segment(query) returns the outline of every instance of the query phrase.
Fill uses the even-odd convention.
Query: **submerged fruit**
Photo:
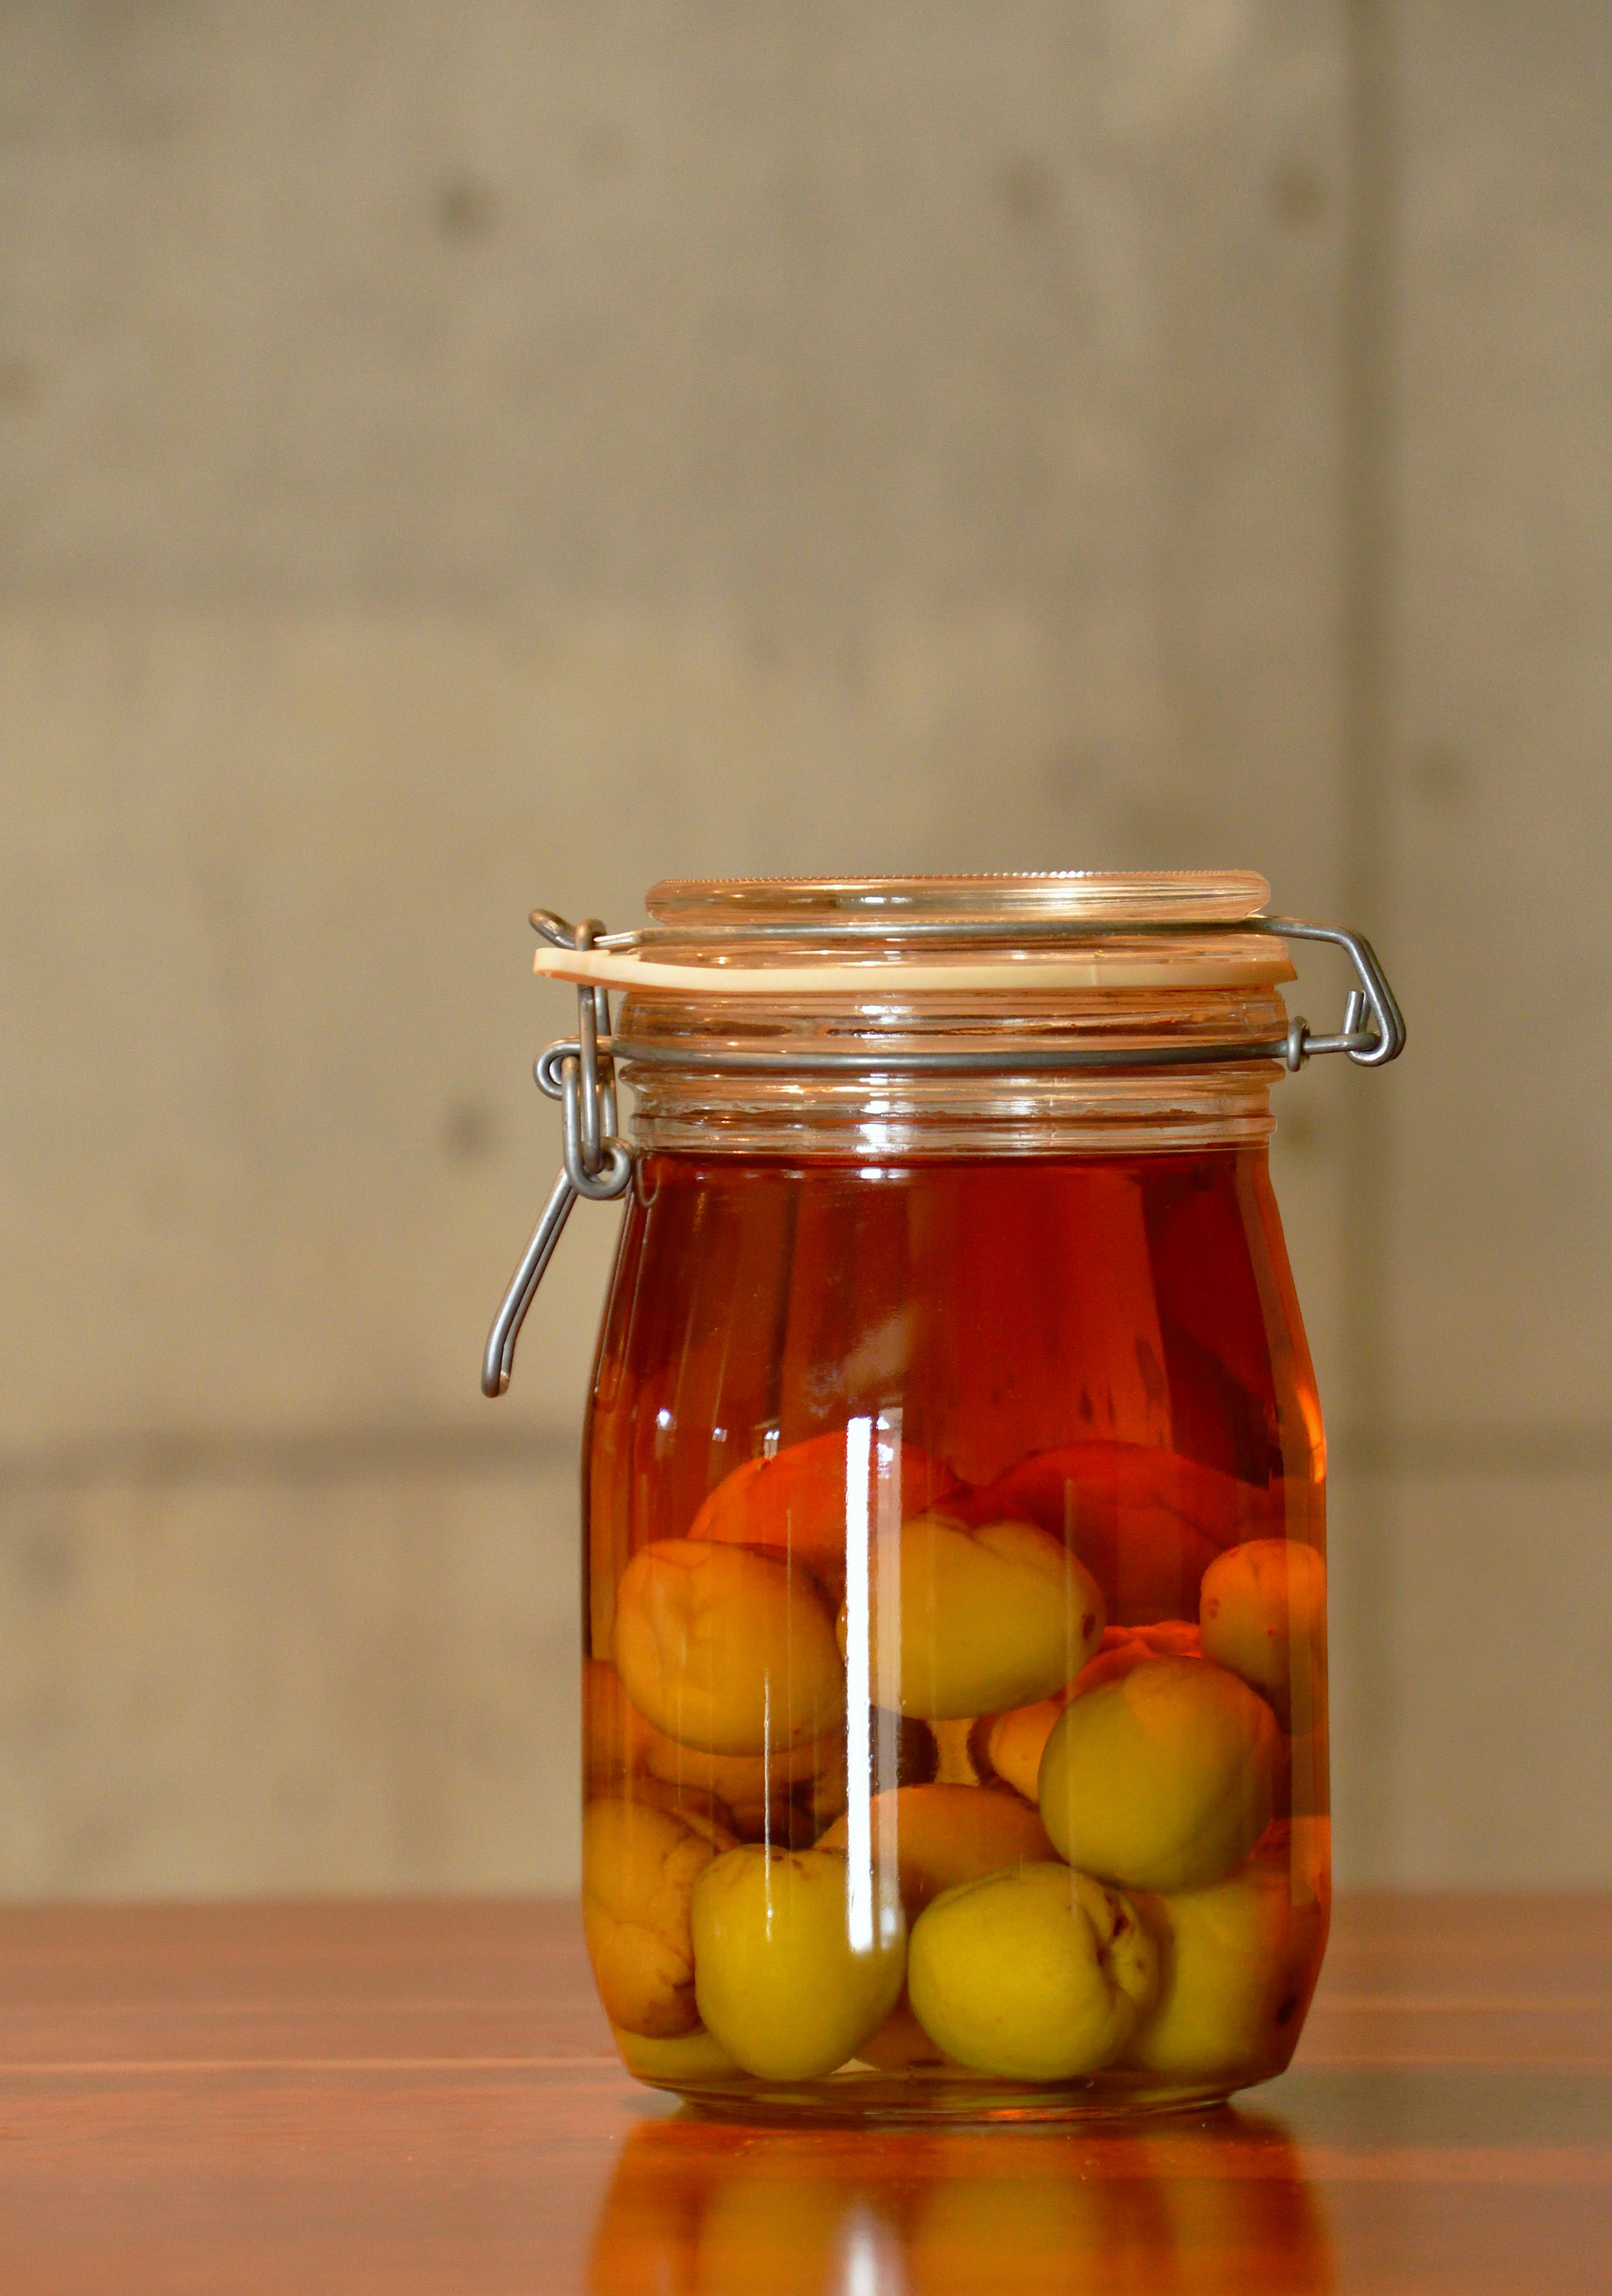
[[[844,1742],[831,1737],[765,1755],[716,1755],[699,1747],[683,1743],[651,1727],[647,1733],[646,1772],[654,1778],[708,1792],[730,1805],[757,1801],[810,1782],[823,1772],[844,1768]]]
[[[705,1498],[686,1535],[691,1539],[784,1549],[837,1588],[845,1583],[847,1533],[865,1538],[887,1521],[893,1525],[921,1513],[956,1488],[956,1478],[927,1454],[863,1423],[856,1430],[840,1430],[786,1446],[770,1457],[751,1460],[732,1472]]]
[[[585,1659],[583,1665],[583,1722],[585,1791],[590,1794],[610,1791],[647,1768],[655,1732],[630,1701],[615,1667],[607,1660]]]
[[[854,1659],[857,1635],[867,1637],[867,1677],[878,1704],[934,1721],[964,1719],[1036,1700],[1073,1677],[1099,1643],[1104,1622],[1102,1598],[1090,1575],[1050,1536],[1024,1521],[995,1521],[970,1527],[937,1513],[904,1523],[897,1542],[896,1636],[880,1633],[884,1591],[878,1583],[863,1612],[841,1612],[841,1643]]]
[[[1003,2078],[1041,2081],[1076,2078],[1110,2062],[1125,2045],[1153,1998],[1157,1979],[1155,1948],[1128,1899],[1060,1864],[1029,1864],[943,1893],[921,1915],[911,1938],[908,1986],[911,2003],[924,2030],[946,2054],[978,2070]]]
[[[741,2070],[711,2034],[701,2027],[673,2038],[650,2038],[614,2025],[611,2032],[623,2062],[635,2077],[647,2082],[677,2084],[686,2081],[707,2079]]]
[[[991,1718],[985,1734],[985,1749],[990,1766],[996,1775],[1033,1802],[1037,1797],[1040,1765],[1050,1734],[1074,1693],[1071,1685],[1040,1701]]]
[[[637,2034],[664,2039],[689,2032],[698,2024],[690,1914],[694,1883],[714,1857],[732,1847],[732,1837],[722,1826],[683,1809],[668,1809],[643,1800],[601,1800],[587,1806],[583,1824],[583,1916],[586,1944],[600,1996],[613,2024]]]
[[[1200,1659],[1146,1660],[1124,1677],[1074,1698],[1051,1733],[1040,1767],[1040,1808],[1049,1835],[1064,1858],[1124,1887],[1164,1891],[1197,1888],[1218,1880],[1245,1857],[1271,1819],[1278,1733],[1269,1706],[1236,1677]]]
[[[647,1775],[673,1787],[681,1795],[714,1797],[725,1806],[734,1833],[741,1841],[766,1838],[790,1843],[798,1834],[814,1835],[808,1808],[815,1800],[842,1806],[845,1793],[845,1745],[840,1738],[826,1738],[768,1755],[715,1755],[651,1729],[648,1731]]]
[[[1101,1646],[1073,1685],[1073,1694],[1077,1695],[1124,1677],[1140,1665],[1157,1658],[1196,1658],[1203,1656],[1199,1628],[1184,1620],[1170,1619],[1144,1625],[1108,1629],[1103,1636]]]
[[[1319,1965],[1325,1931],[1322,1907],[1313,1899],[1297,1906],[1286,1866],[1256,1861],[1207,1889],[1143,1898],[1140,1909],[1158,1948],[1161,1982],[1157,2007],[1125,2054],[1127,2064],[1182,2079],[1260,2078],[1281,2070],[1292,2053]]]
[[[872,1798],[869,1814],[869,1841],[875,1858],[893,1836],[901,1899],[909,1922],[942,1891],[1019,1864],[1051,1860],[1054,1853],[1036,1809],[1004,1794],[969,1785],[936,1784],[912,1787]],[[819,1847],[846,1853],[850,1840],[849,1820],[842,1816],[823,1836]]]
[[[1005,1473],[981,1499],[1030,1520],[1061,1539],[1092,1572],[1105,1598],[1110,1620],[1129,1624],[1195,1614],[1200,1579],[1218,1553],[1241,1536],[1281,1525],[1281,1488],[1253,1486],[1190,1457],[1150,1445],[1108,1440],[1090,1440],[1033,1455]]]
[[[634,1704],[657,1728],[682,1742],[721,1755],[754,1756],[785,1751],[837,1734],[844,1723],[845,1677],[829,1612],[816,1580],[780,1559],[720,1545],[676,1540],[654,1543],[636,1554],[623,1575],[618,1594],[612,1655]]]
[[[1204,1654],[1239,1676],[1268,1699],[1284,1727],[1298,1734],[1313,1727],[1325,1681],[1326,1570],[1322,1556],[1311,1546],[1288,1539],[1261,1539],[1229,1549],[1205,1572],[1199,1601]]]
[[[858,2052],[858,2045],[883,2023],[901,1994],[905,1960],[905,1926],[897,1904],[863,1908],[864,1934],[859,1938],[845,1857],[820,1849],[790,1853],[755,1846],[732,1849],[705,1867],[693,1895],[691,1922],[699,2016],[746,2071],[773,2079],[806,2079],[831,2071]]]
[[[1053,1726],[1072,1698],[1107,1681],[1118,1679],[1150,1657],[1199,1654],[1199,1629],[1182,1621],[1169,1620],[1138,1628],[1108,1628],[1099,1650],[1074,1681],[1037,1703],[989,1718],[984,1734],[984,1748],[990,1769],[1032,1801],[1037,1798],[1040,1763]]]
[[[857,2046],[857,2059],[881,2070],[903,2070],[916,2065],[938,2065],[944,2062],[944,2053],[918,2021],[904,1988],[898,2002],[878,2029]]]

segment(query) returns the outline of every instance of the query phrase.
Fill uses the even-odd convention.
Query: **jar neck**
[[[1225,1046],[1268,1046],[1288,1026],[1282,998],[1272,986],[1191,986],[1018,997],[951,996],[862,1001],[757,999],[628,997],[615,1031],[624,1080],[634,1095],[631,1143],[645,1152],[845,1160],[1130,1154],[1261,1144],[1274,1128],[1268,1094],[1283,1070],[1271,1059],[1225,1060]],[[914,1072],[880,1060],[1010,1057],[1017,1046],[1054,1062],[1060,1054],[1145,1058],[1165,1047],[1176,1066],[1033,1067],[982,1073],[937,1066]],[[758,1073],[703,1065],[723,1054],[762,1054],[777,1063]],[[808,1064],[822,1054],[853,1055],[853,1065],[824,1072]],[[1195,1044],[1223,1056],[1190,1064]]]

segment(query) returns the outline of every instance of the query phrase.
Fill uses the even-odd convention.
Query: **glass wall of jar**
[[[656,888],[657,929],[620,955],[543,962],[563,976],[628,984],[613,1048],[635,1097],[633,1177],[593,1378],[585,1461],[584,1910],[590,1958],[622,2057],[637,2076],[718,2111],[829,2118],[1051,2117],[1213,2100],[1281,2070],[1295,2047],[1323,1955],[1329,1905],[1323,1442],[1313,1381],[1266,1163],[1288,953],[1254,923],[1264,882],[1234,876],[855,882]]]

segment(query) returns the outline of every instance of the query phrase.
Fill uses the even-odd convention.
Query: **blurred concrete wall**
[[[1414,1028],[1401,1070],[1286,1085],[1279,1175],[1334,1431],[1340,1866],[1354,1880],[1608,1882],[1612,1189],[1604,1108],[1612,626],[1610,17],[1586,0],[5,0],[0,10],[0,713],[5,833],[0,844],[0,1888],[14,1893],[563,1884],[575,1870],[575,1434],[614,1215],[578,1214],[496,1410],[475,1388],[482,1332],[556,1154],[526,1064],[563,1016],[528,980],[528,907],[633,918],[650,879],[675,872],[1229,863],[1264,868],[1283,907],[1364,922],[1391,961]],[[1342,983],[1318,964],[1305,1004],[1330,1013]]]

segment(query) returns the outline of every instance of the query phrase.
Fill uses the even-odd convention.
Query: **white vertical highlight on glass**
[[[897,1406],[880,1414],[877,1423],[874,1602],[877,1622],[878,1679],[871,1687],[879,1713],[878,1783],[882,1791],[879,1807],[879,1839],[873,1849],[882,1894],[879,1906],[879,1934],[887,1944],[900,1936],[904,1920],[899,1894],[896,1800],[902,1641],[901,1569],[903,1413]]]
[[[873,1879],[871,1848],[871,1646],[870,1642],[871,1542],[869,1500],[872,1476],[873,1423],[866,1416],[851,1418],[847,1426],[846,1534],[847,1590],[846,1603],[848,1938],[853,1951],[870,1952],[874,1944]]]

